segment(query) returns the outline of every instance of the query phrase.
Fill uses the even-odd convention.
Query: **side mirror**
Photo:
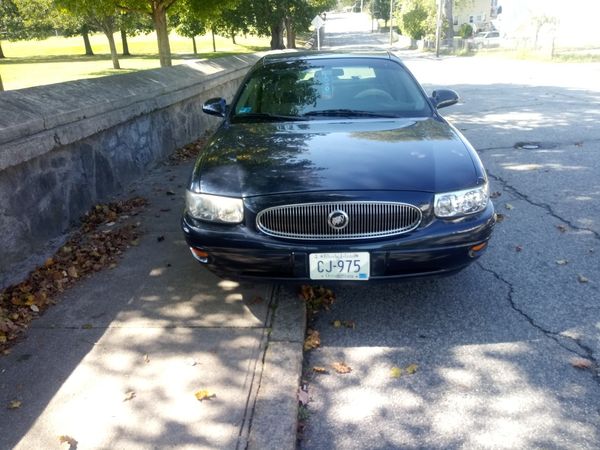
[[[455,91],[447,89],[441,89],[437,90],[434,90],[430,99],[435,107],[438,109],[456,104],[459,100],[459,96]]]
[[[221,117],[225,117],[227,110],[226,100],[223,98],[212,98],[203,103],[202,111],[207,114]]]

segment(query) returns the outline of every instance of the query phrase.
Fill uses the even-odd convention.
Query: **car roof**
[[[280,62],[285,62],[301,60],[307,60],[311,61],[323,59],[364,59],[366,58],[394,60],[400,61],[400,59],[386,51],[360,52],[347,52],[325,51],[303,51],[299,52],[282,52],[265,55],[260,62],[264,65]]]

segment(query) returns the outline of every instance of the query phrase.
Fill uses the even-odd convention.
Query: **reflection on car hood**
[[[316,191],[365,190],[404,190],[430,192],[443,192],[461,189],[476,185],[481,174],[476,168],[471,152],[454,129],[444,122],[429,118],[425,119],[379,119],[336,121],[314,121],[286,123],[249,123],[225,125],[221,127],[197,162],[192,179],[192,190],[215,194],[244,197],[268,194]]]

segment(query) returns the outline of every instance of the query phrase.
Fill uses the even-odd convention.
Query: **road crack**
[[[524,194],[501,177],[493,174],[488,171],[487,174],[495,181],[501,184],[503,189],[511,193],[520,199],[523,200],[531,205],[545,210],[548,215],[568,225],[569,227],[578,231],[590,232],[595,239],[600,240],[600,233],[590,228],[582,227],[572,222],[572,221],[561,216],[553,210],[552,206],[546,203],[536,201],[532,199],[526,194]]]
[[[594,378],[599,385],[600,383],[600,376],[598,372],[598,362],[594,355],[592,348],[583,343],[580,339],[547,329],[537,322],[520,307],[517,304],[514,299],[515,288],[513,284],[493,269],[484,267],[479,260],[476,264],[485,272],[489,273],[494,276],[497,280],[504,284],[508,287],[507,299],[512,309],[527,321],[530,325],[550,339],[557,343],[560,347],[569,352],[580,357],[588,359],[593,362],[595,368],[594,373]]]

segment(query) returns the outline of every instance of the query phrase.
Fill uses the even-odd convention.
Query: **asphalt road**
[[[312,325],[321,332],[321,347],[305,356],[305,372],[310,396],[307,425],[300,446],[305,449],[464,448],[600,448],[600,383],[597,360],[600,350],[600,155],[600,64],[557,64],[478,57],[437,59],[404,52],[400,55],[428,91],[440,86],[458,90],[464,102],[441,111],[477,148],[489,174],[496,209],[505,219],[497,225],[488,251],[478,262],[454,277],[386,285],[335,288],[337,299],[331,310],[320,314]],[[359,33],[337,34],[351,28],[339,21],[327,31],[326,43],[361,42]],[[573,357],[589,359],[596,368],[579,370],[572,365]],[[330,365],[342,361],[353,369],[350,374],[337,374]],[[354,320],[356,329],[332,326],[334,320]],[[311,374],[314,365],[329,368],[329,374]],[[408,374],[406,368],[417,364],[416,373]]]

